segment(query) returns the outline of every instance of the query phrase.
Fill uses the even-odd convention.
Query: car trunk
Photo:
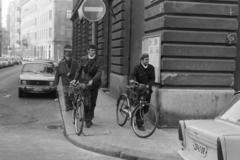
[[[240,127],[236,125],[229,123],[221,121],[211,120],[193,120],[189,121],[185,121],[186,127],[186,148],[184,152],[189,152],[187,153],[198,160],[203,160],[201,159],[208,160],[213,160],[217,159],[217,139],[224,136],[229,135],[239,135],[240,131]],[[226,144],[230,145],[229,143]]]

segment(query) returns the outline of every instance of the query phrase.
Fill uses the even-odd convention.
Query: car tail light
[[[217,141],[217,154],[218,160],[224,160],[223,155],[222,148],[220,140],[220,138],[218,138]]]
[[[54,82],[49,82],[49,85],[52,86],[54,85]]]
[[[178,128],[178,136],[180,141],[183,141],[183,137],[182,130],[180,122],[179,121]]]
[[[26,81],[22,81],[22,85],[26,85],[28,83]]]

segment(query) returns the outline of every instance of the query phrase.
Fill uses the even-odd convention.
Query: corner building
[[[14,0],[16,1],[10,1],[9,4],[8,12],[9,16],[9,26],[10,40],[10,44],[9,49],[11,49],[9,53],[9,56],[17,56],[21,57],[21,49],[20,40],[21,36],[20,23],[20,15],[19,0]]]
[[[62,58],[63,56],[64,47],[68,46],[72,46],[72,24],[70,20],[72,11],[72,7],[73,3],[72,0],[22,0],[20,4],[21,10],[21,34],[22,48],[23,57],[40,58],[45,59],[58,60]]]
[[[140,55],[144,52],[150,53],[150,61],[155,67],[157,79],[152,96],[151,102],[157,109],[159,113],[159,126],[177,126],[179,119],[199,119],[214,118],[229,102],[233,96],[235,91],[240,90],[240,56],[238,55],[239,45],[238,38],[239,34],[239,0],[200,1],[187,1],[179,0],[175,1],[161,0],[104,0],[107,10],[106,14],[102,20],[92,23],[78,16],[77,11],[82,6],[83,0],[75,0],[72,19],[73,23],[73,51],[75,58],[79,60],[81,56],[86,54],[86,48],[89,44],[94,42],[97,47],[97,51],[98,55],[102,56],[106,64],[103,76],[103,80],[105,87],[109,88],[110,94],[116,98],[123,92],[128,82],[128,78],[135,65],[140,63]],[[113,17],[109,11],[111,7],[115,17]]]

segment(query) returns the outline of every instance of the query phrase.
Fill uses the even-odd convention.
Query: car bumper
[[[178,154],[184,159],[182,160],[198,160],[192,156],[188,151],[184,150],[178,150]]]
[[[25,92],[40,93],[46,93],[55,92],[57,90],[56,86],[18,86],[19,89]]]

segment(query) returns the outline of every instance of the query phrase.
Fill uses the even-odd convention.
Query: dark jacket
[[[155,81],[155,72],[154,67],[150,64],[148,64],[148,67],[146,69],[143,67],[141,63],[140,64],[135,66],[134,69],[129,78],[131,80],[135,80],[139,83],[145,84],[146,85],[148,84],[150,88],[151,92],[152,91],[152,87]]]
[[[76,71],[78,67],[78,65],[77,61],[76,61],[72,59],[71,62],[71,66],[69,67],[68,68],[67,63],[65,59],[64,59],[60,61],[56,71],[55,78],[55,84],[58,85],[60,76],[61,76],[63,86],[64,85],[69,85],[70,83],[74,78]],[[70,71],[70,76],[68,77],[67,75]]]
[[[81,57],[80,64],[78,68],[74,79],[77,80],[79,80],[81,82],[87,83],[91,80],[93,80],[93,83],[92,88],[97,87],[99,87],[101,84],[101,78],[102,74],[103,66],[102,58],[96,55],[94,59],[90,59],[89,60],[88,55]]]

